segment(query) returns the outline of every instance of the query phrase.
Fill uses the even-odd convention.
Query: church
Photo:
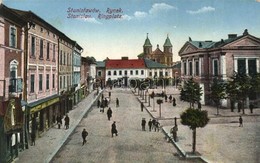
[[[147,37],[143,46],[143,52],[137,56],[139,57],[137,58],[141,59],[146,58],[144,59],[149,59],[167,66],[171,66],[172,64],[172,54],[173,56],[172,49],[172,45],[170,40],[167,34],[167,37],[163,46],[163,50],[164,51],[160,50],[158,43],[156,48],[153,52],[152,49],[152,45],[149,38],[148,39],[148,34],[147,32]]]

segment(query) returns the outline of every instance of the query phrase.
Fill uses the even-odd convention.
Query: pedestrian
[[[155,129],[156,120],[154,118],[152,121],[152,128]]]
[[[155,125],[155,131],[154,129],[155,133],[157,129],[158,133],[159,131],[160,124],[158,120],[156,120]]]
[[[108,107],[108,101],[106,97],[105,100],[105,107]]]
[[[67,113],[65,119],[64,117],[65,124],[65,128],[68,129],[69,127],[70,118],[69,118]]]
[[[116,122],[114,121],[111,128],[112,138],[114,134],[117,136],[118,136],[118,132],[116,128]]]
[[[59,130],[62,124],[62,119],[61,115],[58,115],[56,119],[57,119],[58,128]]]
[[[165,102],[167,102],[168,97],[165,93]]]
[[[107,115],[109,122],[110,120],[110,119],[112,116],[112,111],[110,107],[109,107],[107,111]]]
[[[83,141],[82,146],[87,142],[86,139],[87,135],[88,137],[88,131],[87,133],[86,129],[83,129],[82,133],[82,137]]]
[[[108,92],[109,95],[109,98],[111,98],[111,92],[109,90],[109,94]]]
[[[141,104],[141,111],[143,112],[144,105],[142,101]]]
[[[146,131],[145,130],[146,121],[145,118],[142,118],[141,124],[142,128],[142,131]]]
[[[104,95],[102,93],[101,97],[102,101],[104,99]]]
[[[250,110],[250,113],[253,113],[254,104],[252,103],[251,102],[249,106]]]
[[[150,119],[148,123],[149,129],[150,132],[152,128],[152,120]]]
[[[176,106],[176,100],[173,96],[173,106]]]
[[[119,100],[120,99],[116,98],[116,107],[119,107]]]
[[[34,130],[31,134],[31,138],[32,146],[35,146],[35,143],[36,135]]]
[[[169,101],[171,104],[172,100],[172,95],[170,95],[169,97]]]
[[[97,107],[99,108],[100,107],[100,103],[101,103],[99,99],[97,102]]]
[[[243,120],[241,116],[239,118],[239,127],[243,127]]]

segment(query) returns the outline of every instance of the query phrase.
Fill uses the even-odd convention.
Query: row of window
[[[144,75],[144,70],[135,70],[135,75],[139,75],[139,71],[140,71],[140,75]],[[121,75],[122,75],[122,70],[116,71],[115,69],[113,72],[113,75],[118,75],[116,74]],[[129,71],[130,75],[134,75],[134,71],[132,70]],[[124,70],[124,75],[128,75],[128,71],[126,70]],[[111,76],[112,71],[108,71],[107,75],[110,76]],[[101,72],[100,75],[101,77]],[[99,76],[99,73],[98,74]]]
[[[72,77],[69,75],[67,76],[60,76],[60,82],[59,80],[60,84],[60,86],[59,84],[60,89],[64,89],[68,87],[69,86],[71,86],[71,81]]]
[[[67,54],[66,56],[66,52],[61,50],[60,51],[60,55],[59,53],[60,57],[59,60],[60,58],[59,64],[62,65],[71,65],[72,63],[72,54],[68,53]]]
[[[50,74],[46,74],[45,81],[46,86],[46,90],[49,90],[50,88],[51,85],[54,90],[55,86],[55,74],[52,74],[52,83],[50,83]],[[30,93],[34,93],[35,91],[35,74],[31,74],[30,77]],[[43,80],[44,82],[43,74],[39,74],[38,83],[38,87],[39,91],[43,91]]]

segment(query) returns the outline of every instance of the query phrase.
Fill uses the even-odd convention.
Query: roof
[[[172,47],[171,41],[170,40],[168,36],[167,37],[163,46],[166,47]]]
[[[148,33],[147,36],[147,37],[143,46],[146,47],[152,47],[152,45],[148,37]]]
[[[105,62],[103,61],[96,61],[96,68],[105,68]]]
[[[9,20],[10,21],[11,19],[12,23],[13,23],[20,26],[21,28],[21,26],[25,26],[27,22],[25,22],[27,21],[18,14],[6,6],[2,4],[0,4],[0,16],[1,14],[4,18]]]
[[[153,61],[149,59],[144,59],[145,63],[147,68],[167,68],[167,66],[157,62]]]
[[[155,50],[151,53],[154,54],[164,55],[164,53],[159,49],[159,45],[158,44],[156,50]]]
[[[143,52],[141,53],[136,57],[140,58],[143,58],[144,57],[144,53]]]
[[[206,48],[210,48],[217,42],[207,41],[189,41],[189,43],[190,43],[195,46],[195,47],[205,49]]]
[[[116,69],[132,68],[145,68],[145,64],[143,59],[127,59],[125,60],[107,60],[106,64],[106,68],[109,69],[118,68]]]

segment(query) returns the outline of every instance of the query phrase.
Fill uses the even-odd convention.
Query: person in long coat
[[[116,98],[116,107],[119,107],[119,100],[120,99]]]
[[[100,103],[101,103],[99,99],[97,102],[97,107],[99,108],[100,107]]]
[[[69,124],[70,120],[67,114],[65,118],[64,117],[65,123],[65,128],[68,129],[69,128]]]
[[[88,137],[88,131],[87,133],[86,129],[83,129],[82,133],[82,137],[83,141],[82,146],[87,142],[86,139],[87,135]]]
[[[107,116],[109,121],[112,116],[112,111],[110,107],[109,107],[107,111]]]
[[[145,118],[142,118],[141,124],[142,128],[142,131],[146,131],[145,130],[146,121]]]
[[[116,128],[116,122],[114,121],[112,125],[111,131],[112,135],[113,138],[114,133],[117,137],[118,136],[118,132]]]

